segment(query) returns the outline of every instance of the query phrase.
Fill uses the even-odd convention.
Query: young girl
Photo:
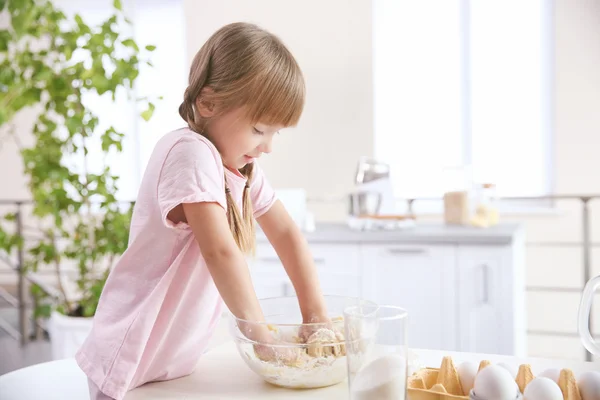
[[[312,257],[300,232],[275,195],[256,160],[264,153],[271,153],[273,137],[280,129],[297,124],[304,106],[305,88],[302,74],[294,58],[278,38],[254,25],[242,23],[234,23],[221,28],[204,44],[193,60],[187,88],[179,112],[189,126],[165,135],[157,144],[144,175],[132,218],[129,246],[107,280],[95,317],[92,331],[75,358],[88,377],[92,399],[113,398],[119,400],[130,390],[148,382],[173,379],[191,374],[205,349],[222,314],[223,301],[233,315],[243,320],[264,322],[264,317],[252,285],[245,257],[254,247],[254,218],[258,222],[279,256],[295,288],[304,322],[329,322]],[[259,346],[255,352],[264,360],[293,358],[293,353],[275,347]],[[251,339],[269,344],[272,339],[266,328],[255,327],[242,330]]]

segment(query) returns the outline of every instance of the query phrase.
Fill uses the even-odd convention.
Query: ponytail
[[[245,253],[250,254],[254,254],[255,250],[255,234],[253,210],[250,192],[250,185],[253,178],[254,168],[254,164],[250,162],[239,171],[246,177],[247,181],[243,191],[242,200],[242,210],[243,214],[241,214],[231,194],[225,179],[226,189],[227,213],[230,229],[239,248]]]

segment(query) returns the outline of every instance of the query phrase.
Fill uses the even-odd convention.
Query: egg
[[[483,399],[511,400],[516,399],[520,391],[517,384],[509,372],[504,368],[497,365],[490,365],[479,372],[475,378],[473,392],[476,397]]]
[[[537,377],[530,382],[526,387],[524,392],[523,400],[563,400],[563,395],[561,390],[559,386],[552,379],[544,377]]]
[[[589,371],[581,374],[578,384],[582,396],[582,400],[600,400],[600,372],[594,371]]]
[[[509,372],[510,372],[514,380],[515,378],[516,380],[517,373],[517,369],[505,363],[500,363],[497,365],[505,369]]]
[[[459,375],[460,381],[464,394],[467,395],[473,387],[474,385],[475,376],[477,375],[478,367],[475,363],[469,362],[463,362],[458,366],[457,370]]]
[[[552,380],[556,383],[558,384],[559,382],[560,374],[560,370],[558,369],[552,369],[552,368],[546,370],[539,374],[539,377],[544,377],[548,378]]]

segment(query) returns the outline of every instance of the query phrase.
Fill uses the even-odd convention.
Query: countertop
[[[276,387],[266,383],[246,366],[231,339],[211,350],[202,357],[195,372],[186,377],[169,381],[147,384],[128,393],[124,400],[184,400],[201,399],[224,400],[235,399],[256,400],[283,399],[340,400],[349,398],[347,382],[321,389],[303,390],[290,390]],[[73,358],[34,365],[0,376],[0,400],[88,400],[87,378],[79,368]],[[577,375],[584,371],[600,369],[600,364],[570,361],[529,358],[525,359],[504,356],[412,349],[413,353],[417,355],[419,364],[438,368],[444,355],[451,355],[456,364],[466,361],[478,363],[482,360],[489,360],[494,363],[504,362],[515,368],[524,363],[529,363],[532,367],[534,374],[538,374],[548,368],[570,368]]]
[[[237,351],[233,342],[228,342],[205,354],[194,373],[188,377],[166,382],[148,384],[132,391],[126,396],[125,400],[208,399],[216,400],[241,399],[250,400],[257,399],[290,399],[333,400],[349,399],[347,381],[334,386],[320,389],[300,390],[292,390],[276,387],[265,382],[247,367]],[[467,360],[477,363],[485,359],[495,363],[504,362],[517,368],[520,364],[527,363],[531,365],[534,374],[539,373],[549,368],[570,368],[577,375],[586,370],[599,370],[599,363],[591,363],[530,358],[526,359],[518,359],[513,357],[468,353],[446,352],[419,349],[413,350],[421,364],[438,368],[444,355],[450,355],[457,364]]]
[[[520,234],[522,229],[520,224],[504,223],[488,228],[480,228],[464,226],[452,226],[441,223],[423,223],[419,222],[415,227],[391,230],[363,231],[352,229],[345,223],[322,223],[316,224],[316,229],[312,232],[304,232],[305,236],[310,243],[366,243],[371,244],[388,243],[455,244],[504,245],[512,243],[516,236]],[[260,230],[257,234],[257,240],[264,243],[267,239]]]

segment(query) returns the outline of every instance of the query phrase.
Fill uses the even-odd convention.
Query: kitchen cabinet
[[[318,273],[323,292],[329,295],[335,295],[355,297],[361,297],[359,262],[359,249],[356,245],[344,244],[327,244],[311,243],[311,251],[314,263]],[[294,289],[274,249],[267,243],[258,243],[256,257],[249,259],[248,263],[255,288],[259,298],[294,295]]]
[[[409,313],[408,336],[409,346],[439,350],[477,352],[526,356],[524,239],[518,226],[508,226],[486,229],[425,226],[403,231],[357,232],[338,224],[321,227],[307,237],[324,294],[360,297],[382,304],[396,305],[406,309]],[[248,262],[258,298],[294,295],[294,290],[277,255],[266,238],[258,236],[257,255]]]
[[[457,266],[458,284],[457,288],[458,308],[458,326],[459,346],[461,351],[494,354],[511,354],[515,345],[514,333],[520,321],[524,319],[524,307],[518,300],[520,295],[525,289],[523,280],[520,275],[520,271],[513,268],[511,263],[512,255],[511,247],[505,246],[496,247],[458,246]]]
[[[411,347],[425,348],[441,350],[450,350],[455,348],[456,339],[454,326],[456,322],[455,267],[456,248],[449,246],[402,245],[385,244],[387,245],[370,245],[362,246],[361,262],[363,267],[363,296],[380,304],[400,306],[408,311],[408,336]]]

